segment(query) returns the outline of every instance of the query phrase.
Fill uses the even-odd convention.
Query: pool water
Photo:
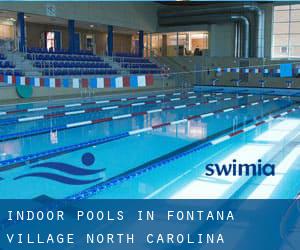
[[[0,106],[0,198],[19,198],[33,199],[42,197],[51,198],[95,199],[110,198],[257,198],[293,198],[300,190],[300,167],[299,163],[300,151],[300,122],[299,97],[278,94],[264,95],[247,91],[232,93],[217,91],[174,90],[155,93],[143,93],[109,97],[66,100],[6,106]],[[264,162],[273,162],[276,166],[276,176],[205,176],[205,166],[210,163],[228,164],[234,159],[251,163],[260,159]]]

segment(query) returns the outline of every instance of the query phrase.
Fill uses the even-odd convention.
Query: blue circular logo
[[[95,158],[93,154],[89,153],[85,153],[85,155],[84,153],[81,159],[82,163],[87,166],[90,166],[95,162]]]

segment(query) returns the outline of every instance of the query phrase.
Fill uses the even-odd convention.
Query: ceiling
[[[197,6],[201,5],[205,5],[212,4],[212,2],[208,1],[194,1],[196,2],[192,1],[159,1],[157,2],[163,5],[174,6],[186,6],[197,5]],[[216,2],[213,3],[216,4]]]
[[[67,20],[61,18],[44,16],[28,14],[27,16],[25,13],[25,18],[26,22],[36,23],[41,24],[50,24],[56,26],[61,26],[66,27],[67,25]],[[94,31],[106,32],[107,30],[107,26],[105,25],[93,23],[81,22],[76,22],[76,27],[79,28]],[[0,21],[3,23],[11,24],[11,25],[15,23],[17,18],[17,14],[16,12],[0,10]],[[116,27],[115,25],[114,30],[114,32],[122,34],[136,34],[137,31],[121,27]]]
[[[182,1],[179,0],[175,1],[158,1],[158,3],[163,5],[170,6],[201,6],[212,5],[225,4],[223,3],[230,4],[235,4],[243,2],[244,1],[239,2],[235,1]],[[270,1],[269,1],[259,1],[259,3],[265,3],[263,2],[270,3]],[[255,3],[258,1],[251,1],[251,3]]]

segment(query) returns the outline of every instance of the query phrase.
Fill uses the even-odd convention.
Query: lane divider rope
[[[108,103],[119,102],[137,100],[153,98],[159,98],[167,96],[172,95],[176,96],[181,94],[181,92],[173,92],[175,93],[167,94],[162,94],[143,96],[132,97],[113,99],[102,100],[87,102],[81,102],[66,104],[56,105],[41,107],[22,109],[17,109],[13,110],[3,111],[0,112],[0,116],[15,114],[21,113],[42,111],[49,110],[53,111],[52,110],[64,108],[70,108],[84,106],[100,104],[104,104]],[[187,93],[189,94],[193,94],[196,92],[192,91],[188,91]]]
[[[18,124],[16,123],[30,122],[40,120],[45,120],[55,118],[61,118],[61,117],[77,115],[83,114],[100,112],[115,109],[119,109],[138,106],[150,105],[162,103],[167,103],[182,100],[194,99],[198,97],[202,97],[202,96],[198,94],[189,96],[189,95],[195,93],[193,92],[188,92],[188,96],[184,97],[168,98],[166,98],[162,100],[155,100],[140,102],[136,102],[128,104],[99,107],[84,109],[79,109],[70,111],[53,113],[28,117],[28,116],[13,118],[4,119],[0,120],[0,126],[7,125]],[[211,95],[209,94],[210,95],[205,95],[206,97]],[[177,94],[178,93],[174,93],[173,95]],[[180,92],[179,95],[181,94]],[[163,95],[166,96],[168,95]]]
[[[145,128],[132,130],[115,135],[97,139],[77,144],[62,147],[42,152],[38,153],[31,154],[6,160],[0,161],[0,172],[3,171],[9,170],[9,169],[25,165],[41,160],[46,159],[71,152],[79,150],[84,148],[102,144],[120,139],[138,134],[144,133],[153,130],[164,127],[178,124],[185,123],[191,120],[202,118],[202,119],[213,115],[222,113],[224,109],[223,109],[208,113],[204,113],[191,116],[186,116],[188,117],[182,119],[163,123],[150,126]],[[250,103],[246,105],[240,105],[233,107],[235,111],[236,110],[247,107],[252,105]],[[279,98],[280,99],[286,98],[286,96]]]
[[[233,132],[219,138],[211,140],[186,151],[170,157],[161,161],[157,162],[136,170],[122,174],[116,177],[113,177],[107,181],[95,185],[80,192],[70,196],[66,197],[66,199],[76,199],[74,200],[82,199],[86,199],[95,195],[102,191],[112,187],[123,182],[139,176],[147,172],[155,169],[159,167],[162,167],[173,161],[177,160],[186,156],[199,151],[210,146],[216,145],[226,141],[236,136],[240,135],[272,121],[277,119],[282,118],[287,115],[300,109],[300,106],[297,106],[279,114],[270,117],[254,124],[246,127],[235,132]]]
[[[12,140],[18,138],[22,138],[30,136],[38,135],[43,134],[54,131],[60,131],[68,129],[81,127],[94,124],[98,124],[115,120],[119,120],[124,119],[156,113],[178,109],[187,108],[214,103],[224,101],[234,100],[246,97],[244,96],[239,96],[234,98],[227,98],[220,100],[210,100],[206,102],[195,102],[188,104],[182,105],[170,106],[162,108],[143,111],[114,116],[94,119],[95,120],[89,120],[71,123],[53,127],[49,127],[27,131],[15,133],[7,134],[0,136],[0,142],[3,141]],[[179,98],[172,98],[177,101],[182,99]],[[252,96],[251,94],[247,96]]]

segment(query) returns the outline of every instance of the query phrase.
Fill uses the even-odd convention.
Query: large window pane
[[[177,33],[168,33],[167,36],[167,45],[170,46],[176,46],[177,42]]]
[[[274,35],[273,38],[273,46],[288,46],[289,44],[289,35]]]
[[[300,34],[300,22],[291,22],[290,25],[290,32],[291,34],[295,33],[298,34],[296,33]]]
[[[275,11],[274,14],[274,22],[289,22],[289,11]]]
[[[189,40],[186,32],[179,32],[178,35],[178,45],[181,46],[186,46],[186,48],[189,44]]]
[[[276,58],[280,57],[284,58],[288,57],[288,51],[287,47],[273,47],[273,57],[277,57]]]
[[[292,4],[291,7],[292,10],[296,10],[294,9],[300,10],[300,4]]]
[[[300,46],[295,46],[290,48],[290,52],[291,56],[289,57],[298,57],[299,59],[300,55]]]
[[[290,44],[288,45],[293,46],[300,46],[300,34],[291,34],[290,37]]]
[[[273,34],[288,34],[289,32],[289,24],[288,22],[286,23],[275,23],[273,29]]]
[[[290,8],[290,6],[288,5],[277,5],[279,6],[275,6],[274,9],[275,11],[284,10],[289,10]]]
[[[300,57],[300,4],[288,4],[284,5],[274,6],[273,11],[273,31],[272,42],[273,40],[272,47],[272,57],[285,58],[290,58]]]
[[[152,37],[152,52],[155,54],[153,55],[161,56],[162,54],[162,35],[160,34],[153,34]]]
[[[197,48],[201,49],[199,50],[208,49],[208,33],[206,32],[192,32],[190,33],[191,39],[191,50],[193,51]]]
[[[3,40],[13,40],[14,38],[14,30],[13,25],[0,24],[0,39]]]
[[[208,46],[208,31],[187,31],[185,32],[177,32],[172,32],[161,34],[162,33],[152,34],[152,50],[158,50],[156,54],[163,55],[171,56],[182,55],[194,55],[195,51],[200,51],[196,53],[206,53]]]
[[[300,10],[298,9],[296,10],[292,10],[291,13],[291,22],[293,22],[298,21],[299,23],[300,19]]]

